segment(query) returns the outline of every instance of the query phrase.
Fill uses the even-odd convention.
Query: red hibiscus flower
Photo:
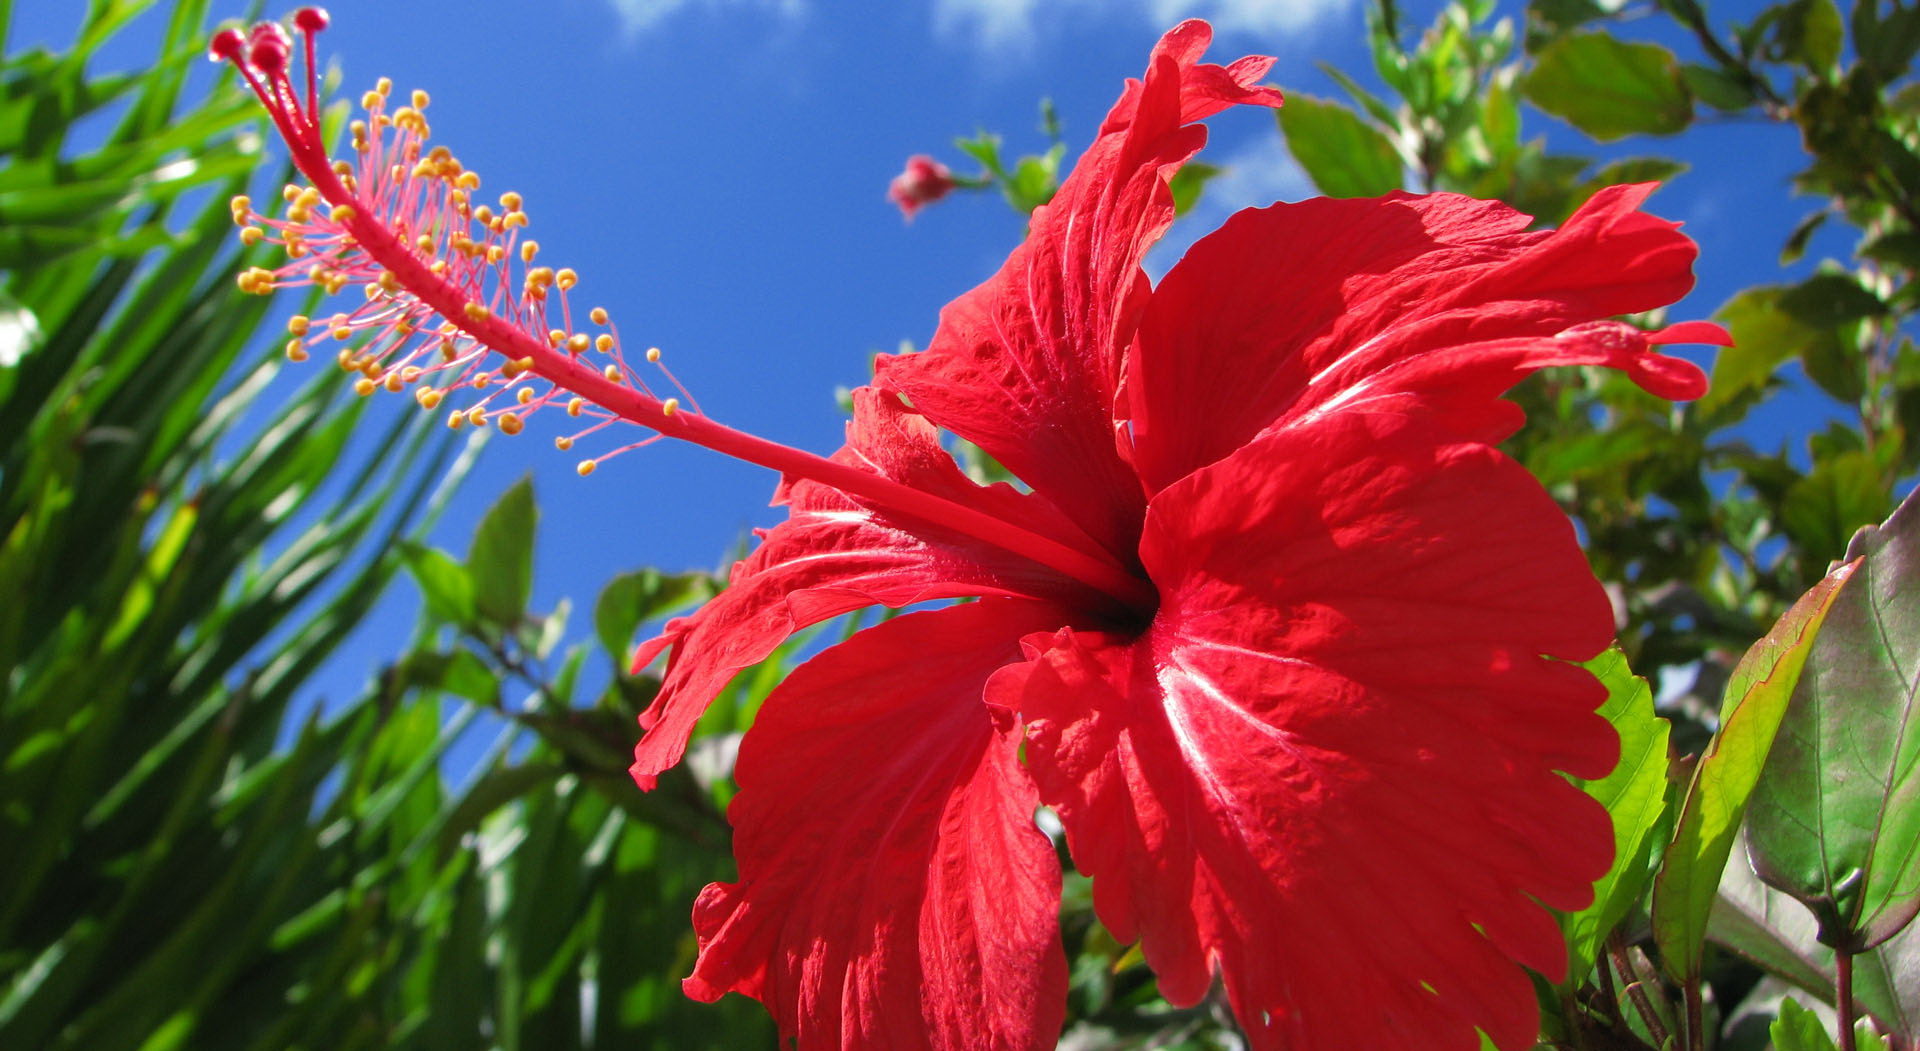
[[[352,177],[336,178],[273,32],[215,41],[257,84],[314,188],[277,221],[236,202],[236,219],[315,257],[250,276],[255,290],[306,280],[379,287],[366,309],[333,319],[333,330],[374,329],[373,350],[344,359],[372,390],[451,378],[416,395],[434,405],[494,350],[517,397],[454,418],[505,424],[554,401],[777,468],[788,516],[734,572],[729,590],[640,649],[638,664],[669,656],[632,771],[643,788],[678,759],[711,697],[798,628],[866,606],[977,599],[903,614],[819,653],[770,694],[737,762],[737,882],[709,886],[694,909],[701,954],[685,989],[703,1000],[735,991],[759,998],[801,1047],[1040,1048],[1056,1042],[1068,980],[1056,920],[1061,872],[1034,810],[1052,807],[1104,924],[1122,941],[1138,939],[1170,1002],[1194,1004],[1218,975],[1255,1048],[1478,1047],[1475,1026],[1509,1049],[1530,1043],[1537,1018],[1525,966],[1555,977],[1565,968],[1561,935],[1545,907],[1580,908],[1612,853],[1607,815],[1559,775],[1604,776],[1618,751],[1595,680],[1576,666],[1610,641],[1612,614],[1564,515],[1528,473],[1493,447],[1523,421],[1502,394],[1535,369],[1568,363],[1614,367],[1663,398],[1697,397],[1705,378],[1655,345],[1726,340],[1705,323],[1646,333],[1605,318],[1667,305],[1689,289],[1694,246],[1671,224],[1637,211],[1647,187],[1605,189],[1555,232],[1502,205],[1446,195],[1312,201],[1241,212],[1196,245],[1155,288],[1139,264],[1174,215],[1166,180],[1203,145],[1201,120],[1233,104],[1278,105],[1263,57],[1202,65],[1209,27],[1188,21],[1167,34],[1001,272],[948,307],[927,352],[883,359],[875,384],[856,393],[847,444],[829,460],[750,437],[652,394],[620,356],[617,339],[548,328],[549,299],[572,284],[549,273],[510,282],[516,224],[470,206],[456,161],[421,152],[425,119],[391,117],[396,141],[359,141]],[[943,433],[978,443],[1029,487],[973,484],[942,446]],[[426,217],[483,224],[450,252],[408,239]]]

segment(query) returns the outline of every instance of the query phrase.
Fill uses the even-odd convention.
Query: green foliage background
[[[204,100],[182,99],[183,68],[201,55],[207,3],[180,0],[150,71],[92,76],[86,59],[151,1],[97,2],[71,50],[6,54],[0,72],[0,711],[0,1047],[110,1049],[345,1047],[758,1047],[775,1039],[755,1004],[694,1005],[677,989],[695,954],[686,914],[700,886],[728,876],[731,746],[808,640],[797,640],[737,680],[700,726],[691,760],[644,796],[626,778],[636,716],[657,685],[621,660],[641,624],[712,594],[716,580],[643,571],[609,581],[586,618],[528,609],[539,507],[525,483],[500,495],[463,557],[419,540],[467,461],[445,432],[399,421],[374,448],[350,440],[364,405],[325,375],[297,388],[281,377],[260,301],[232,294],[234,274],[259,260],[234,243],[225,202],[264,164],[253,103],[227,84]],[[1735,25],[1690,0],[1535,0],[1520,23],[1466,0],[1419,28],[1381,0],[1371,7],[1372,71],[1323,70],[1342,98],[1289,89],[1278,130],[1322,193],[1362,197],[1408,187],[1504,199],[1554,225],[1600,186],[1679,175],[1656,139],[1726,115],[1768,122],[1803,145],[1802,221],[1780,256],[1793,264],[1819,229],[1850,231],[1855,250],[1806,277],[1743,291],[1720,310],[1739,344],[1716,359],[1710,396],[1677,409],[1598,369],[1540,376],[1517,393],[1535,422],[1509,446],[1586,529],[1593,566],[1622,609],[1621,648],[1595,663],[1628,749],[1620,770],[1586,788],[1610,807],[1622,853],[1588,910],[1564,918],[1574,969],[1559,987],[1540,982],[1544,1046],[1586,1049],[1920,1047],[1920,717],[1914,687],[1919,524],[1911,507],[1872,534],[1920,466],[1920,355],[1911,338],[1920,254],[1920,94],[1911,83],[1920,12],[1905,2],[1787,0]],[[1077,1047],[1238,1047],[1223,1002],[1171,1008],[1139,957],[1093,921],[1088,884],[1070,873],[1062,918],[1072,970],[1070,1041]],[[425,597],[416,637],[372,675],[365,693],[298,716],[293,704],[365,610],[401,577]],[[1790,361],[1847,411],[1799,450],[1750,448],[1734,429],[1777,394]],[[958,144],[982,169],[962,185],[997,188],[1022,212],[1051,195],[1065,152],[1050,112],[1045,152],[1006,162],[992,134]],[[1599,165],[1522,133],[1544,114],[1600,141],[1644,141],[1646,155]],[[1846,755],[1866,770],[1836,778],[1835,736],[1865,724],[1890,746]],[[449,774],[446,751],[468,731],[496,737],[475,768]],[[1659,713],[1634,672],[1698,676]],[[1806,812],[1843,814],[1867,839],[1808,838]],[[1194,165],[1174,188],[1184,210],[1215,171]],[[83,149],[73,132],[86,118],[113,120],[104,142]],[[1843,984],[1859,1035],[1830,1020]]]

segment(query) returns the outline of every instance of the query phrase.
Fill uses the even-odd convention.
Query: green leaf
[[[1615,769],[1601,781],[1575,782],[1607,809],[1613,823],[1615,850],[1613,866],[1595,885],[1595,900],[1587,909],[1560,917],[1569,952],[1569,983],[1579,984],[1593,965],[1604,939],[1639,901],[1650,877],[1649,842],[1666,812],[1668,722],[1655,714],[1651,691],[1644,680],[1632,674],[1624,654],[1616,647],[1585,665],[1610,691],[1600,713],[1614,726],[1621,738],[1621,758]]]
[[[1692,94],[1707,105],[1724,112],[1739,112],[1752,105],[1756,100],[1752,89],[1738,80],[1717,69],[1692,63],[1682,66],[1682,79]]]
[[[1747,289],[1734,297],[1720,311],[1735,345],[1717,350],[1708,392],[1698,403],[1698,410],[1710,416],[1742,400],[1742,396],[1763,391],[1776,370],[1785,362],[1798,355],[1818,353],[1838,357],[1845,353],[1836,332],[1808,325],[1781,307],[1780,301],[1787,290],[1777,286]]]
[[[1920,270],[1920,234],[1908,231],[1896,231],[1872,238],[1859,249],[1860,255],[1879,262],[1896,266],[1909,270]]]
[[[428,616],[437,621],[461,627],[474,625],[476,618],[476,602],[474,582],[467,569],[443,551],[417,544],[402,545],[402,555],[407,569],[421,589]]]
[[[1300,93],[1290,93],[1276,116],[1292,154],[1322,193],[1332,197],[1366,197],[1379,196],[1403,187],[1403,172],[1400,156],[1387,136],[1342,104]]]
[[[1815,564],[1838,557],[1859,525],[1878,520],[1888,514],[1890,500],[1879,464],[1863,450],[1840,450],[1819,457],[1812,471],[1789,486],[1778,513],[1779,525],[1805,556],[1816,560]],[[1823,442],[1810,442],[1819,454]],[[1844,429],[1840,432],[1850,437],[1855,433]]]
[[[597,636],[608,655],[623,669],[630,658],[634,634],[642,623],[662,616],[689,603],[706,599],[714,594],[713,577],[700,573],[666,574],[654,568],[618,575],[604,587],[595,603],[594,624]]]
[[[1769,1028],[1775,1051],[1835,1051],[1835,1045],[1824,1029],[1817,1015],[1789,997],[1782,1000],[1778,1016]]]
[[[1672,134],[1685,128],[1692,118],[1691,98],[1673,53],[1656,45],[1624,42],[1602,32],[1572,32],[1550,43],[1536,54],[1533,67],[1522,80],[1523,94],[1537,106],[1603,141],[1635,134]]]
[[[1821,273],[1785,291],[1779,301],[1780,307],[1805,324],[1816,328],[1833,326],[1886,313],[1888,307],[1879,297],[1862,287],[1852,275],[1837,273]]]
[[[1855,953],[1889,939],[1920,913],[1920,606],[1920,497],[1911,495],[1882,526],[1861,529],[1845,552],[1852,574],[1833,604],[1790,701],[1777,743],[1757,789],[1746,843],[1760,877],[1806,904],[1820,921],[1822,942]]]
[[[1183,215],[1190,211],[1199,200],[1206,184],[1223,172],[1222,168],[1202,162],[1188,162],[1169,181],[1169,189],[1173,198],[1177,215]]]
[[[1830,575],[1800,598],[1746,654],[1732,672],[1723,702],[1719,729],[1696,767],[1654,887],[1652,905],[1653,926],[1662,961],[1670,976],[1683,983],[1699,980],[1707,919],[1747,804],[1813,640],[1846,576]]]
[[[493,623],[510,627],[517,624],[524,614],[531,594],[533,542],[538,513],[530,480],[524,478],[508,489],[485,515],[476,529],[465,567],[473,582],[476,607],[480,615]]]

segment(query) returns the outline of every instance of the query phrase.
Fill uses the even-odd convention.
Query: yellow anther
[[[490,233],[497,235],[504,233],[505,229],[504,218],[496,216],[485,224]]]
[[[242,244],[248,247],[253,247],[262,241],[265,235],[264,231],[257,227],[248,226],[240,229],[239,238]]]
[[[473,210],[472,216],[475,221],[482,224],[486,224],[490,222],[493,217],[493,211],[488,207],[483,205]]]
[[[430,263],[428,268],[430,272],[436,275],[440,275],[444,273],[447,268],[447,264],[445,260],[441,259],[435,259]]]
[[[432,252],[436,243],[430,234],[420,234],[415,239],[414,245],[418,251],[424,254]]]
[[[423,110],[428,107],[430,101],[430,97],[426,91],[419,89],[414,89],[411,93],[411,103],[416,110]]]
[[[287,325],[287,331],[294,336],[306,336],[310,330],[311,322],[309,317],[297,314],[289,318]]]
[[[333,273],[324,284],[328,295],[339,295],[349,283],[349,277],[344,273]]]
[[[332,220],[336,223],[344,225],[352,222],[357,216],[356,210],[348,205],[336,205],[330,212]]]
[[[557,349],[560,345],[566,341],[568,334],[562,330],[558,329],[553,329],[548,331],[548,342],[551,348]]]
[[[659,347],[650,347],[646,352],[646,360],[651,363],[657,363],[661,359],[662,353]]]
[[[360,119],[355,119],[350,121],[349,127],[351,135],[357,140],[361,140],[366,138],[368,129],[365,121]]]
[[[341,348],[336,355],[336,362],[341,369],[346,372],[353,372],[358,370],[359,366],[356,356],[351,348]]]
[[[570,353],[578,354],[586,351],[591,343],[589,336],[583,333],[578,333],[571,336],[568,341],[568,349]]]
[[[458,410],[453,410],[445,422],[449,429],[457,430],[461,428],[465,422],[465,414]]]
[[[287,342],[285,349],[285,355],[288,360],[298,363],[308,360],[309,356],[308,352],[300,340],[292,339]]]
[[[523,198],[518,192],[508,191],[500,195],[499,203],[503,210],[510,212],[520,210],[523,206]]]
[[[475,389],[485,389],[492,381],[492,375],[488,372],[480,372],[474,376],[471,382],[471,386]]]
[[[383,100],[390,95],[392,90],[392,82],[390,78],[383,76],[376,81],[375,91]]]
[[[604,333],[597,336],[594,341],[596,349],[603,353],[609,353],[613,350],[614,344],[614,338],[609,334]]]
[[[399,370],[399,375],[404,383],[410,384],[416,382],[422,374],[423,370],[416,366],[406,366]]]
[[[298,197],[300,192],[300,187],[294,184],[288,184],[282,187],[281,196],[284,201],[290,203]]]
[[[332,165],[332,169],[337,176],[345,177],[351,175],[353,168],[352,164],[344,160],[335,160]]]
[[[291,222],[298,224],[304,224],[310,222],[312,217],[311,209],[296,203],[287,209],[287,219]]]
[[[453,340],[449,339],[443,339],[440,344],[440,353],[443,359],[450,362],[456,359],[459,355],[459,351],[457,346]]]
[[[578,276],[576,272],[570,268],[564,268],[555,273],[555,282],[563,291],[570,289],[577,284]]]
[[[538,242],[531,240],[523,242],[520,246],[520,255],[522,262],[530,264],[533,260],[538,250]]]
[[[620,368],[617,364],[607,364],[603,370],[603,375],[608,381],[619,382],[622,378],[622,374]]]
[[[516,415],[509,413],[498,416],[497,422],[502,433],[511,436],[521,432],[523,424],[520,418]]]
[[[606,309],[602,307],[594,307],[590,312],[590,317],[593,323],[599,325],[606,325],[609,320],[609,315]]]
[[[555,274],[551,267],[535,267],[527,272],[527,281],[531,284],[548,285],[554,282]]]
[[[396,275],[390,271],[383,270],[374,284],[381,290],[390,295],[398,294],[401,288],[400,282]]]
[[[378,386],[373,379],[364,377],[355,381],[353,388],[355,393],[363,397],[371,395]]]
[[[370,112],[378,109],[382,103],[382,97],[375,91],[370,90],[364,93],[361,100],[361,104],[364,109]]]
[[[480,185],[481,180],[477,173],[472,171],[463,171],[455,178],[455,184],[459,189],[469,191],[477,189]]]
[[[353,331],[351,327],[344,325],[337,325],[331,329],[330,335],[337,341],[346,341],[352,337]]]
[[[367,378],[373,380],[380,380],[383,375],[383,370],[380,364],[370,354],[362,358],[360,362],[360,372]]]
[[[423,409],[430,411],[438,407],[442,400],[443,396],[442,392],[435,388],[429,387],[416,388],[416,400]]]
[[[384,382],[385,387],[389,392],[398,393],[407,385],[401,374],[397,372],[387,372]]]
[[[341,174],[340,181],[344,189],[349,193],[357,193],[357,182],[353,176],[349,174]]]
[[[573,439],[565,436],[559,436],[554,439],[554,444],[557,450],[562,451],[567,451],[571,449],[573,445]]]
[[[506,256],[506,251],[505,246],[498,244],[487,245],[486,253],[487,261],[491,264],[497,264],[503,261]]]
[[[477,303],[470,302],[465,304],[463,311],[469,321],[475,323],[483,323],[490,317],[490,313],[486,307]]]
[[[524,405],[528,404],[534,399],[535,395],[532,388],[522,386],[518,392],[516,397],[519,404]]]
[[[502,216],[498,224],[502,230],[508,229],[523,228],[528,225],[528,219],[524,211],[513,211]]]
[[[670,397],[664,400],[661,405],[661,411],[664,416],[671,417],[677,413],[680,404],[678,399]]]
[[[569,400],[566,406],[566,411],[569,416],[574,417],[578,417],[582,415],[585,405],[585,398],[576,396]]]
[[[323,198],[316,188],[309,186],[301,190],[294,203],[306,206],[310,208],[319,204]]]
[[[431,177],[436,174],[435,164],[424,159],[415,164],[408,174],[412,177],[420,178]]]
[[[581,461],[576,467],[576,471],[580,476],[585,477],[591,475],[597,467],[597,461],[589,459]]]
[[[251,213],[251,199],[244,195],[237,195],[230,200],[230,207],[233,220],[236,225],[246,225],[248,218]]]
[[[467,411],[466,416],[468,423],[477,428],[481,428],[487,426],[487,417],[483,407],[475,406]]]
[[[501,371],[503,378],[510,380],[515,379],[526,371],[519,359],[511,359],[503,363]]]

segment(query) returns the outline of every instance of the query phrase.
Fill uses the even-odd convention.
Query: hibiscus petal
[[[1693,323],[1648,336],[1604,318],[1667,305],[1690,289],[1695,246],[1671,224],[1637,211],[1650,185],[1602,189],[1557,231],[1526,232],[1530,218],[1502,204],[1445,194],[1346,200],[1321,199],[1241,212],[1196,245],[1157,288],[1141,324],[1139,347],[1129,360],[1128,390],[1136,461],[1153,491],[1237,449],[1277,419],[1343,406],[1358,397],[1399,396],[1400,408],[1442,412],[1473,437],[1500,437],[1518,425],[1517,412],[1488,404],[1530,372],[1554,364],[1601,364],[1621,368],[1650,391],[1671,398],[1695,398],[1706,389],[1704,375],[1690,363],[1652,353],[1651,344],[1670,341],[1727,342],[1718,326]]]
[[[1139,261],[1173,219],[1174,207],[1165,181],[1204,143],[1205,129],[1190,124],[1231,104],[1278,105],[1278,92],[1252,86],[1273,60],[1246,58],[1228,67],[1198,64],[1211,32],[1204,22],[1188,21],[1168,33],[1156,47],[1144,81],[1131,84],[1052,202],[1034,213],[1029,236],[994,277],[949,305],[926,352],[879,359],[876,384],[906,396],[914,408],[947,430],[973,441],[1075,519],[1116,555],[1131,558],[1144,501],[1138,481],[1118,450],[1112,414],[1121,364],[1150,288]]]
[[[1142,554],[1164,602],[1149,630],[1135,639],[1068,630],[1028,640],[1034,660],[1001,673],[989,699],[1017,708],[1029,722],[1028,762],[1043,800],[1060,813],[1077,866],[1092,877],[1099,917],[1122,940],[1137,936],[1170,1001],[1194,1003],[1218,970],[1255,1047],[1475,1047],[1474,1025],[1505,1047],[1527,1046],[1536,1022],[1533,989],[1515,961],[1555,976],[1564,968],[1564,946],[1552,917],[1534,902],[1579,908],[1610,861],[1611,831],[1604,811],[1554,771],[1602,776],[1616,759],[1617,740],[1595,710],[1605,692],[1583,669],[1546,658],[1592,657],[1611,637],[1612,616],[1562,513],[1518,464],[1423,417],[1349,413],[1271,431],[1250,446],[1161,492],[1150,507]]]
[[[678,761],[701,713],[735,673],[765,659],[795,630],[873,604],[895,607],[944,598],[1007,594],[1101,605],[1085,586],[976,538],[920,522],[901,522],[817,482],[782,483],[774,502],[790,507],[789,520],[762,534],[760,547],[733,568],[728,588],[692,615],[668,621],[661,635],[641,645],[634,660],[635,671],[672,650],[660,690],[640,721],[648,731],[636,748],[632,774],[643,789],[652,787],[658,774]],[[1077,536],[1074,527],[1044,501],[1001,484],[984,488],[967,479],[940,444],[931,423],[904,410],[894,398],[864,387],[854,394],[855,409],[846,446],[833,457],[1049,536]]]
[[[1067,973],[1056,920],[1061,878],[1053,846],[1034,824],[1035,792],[1018,761],[1020,730],[982,703],[982,687],[995,669],[1021,657],[1020,636],[1063,623],[1064,614],[1041,603],[990,599],[901,617],[866,630],[796,669],[768,699],[742,747],[738,768],[741,791],[730,808],[741,880],[707,887],[694,908],[701,955],[685,991],[705,1001],[735,990],[764,1001],[784,1032],[802,1047],[988,1049],[1051,1048],[1063,1021]]]

